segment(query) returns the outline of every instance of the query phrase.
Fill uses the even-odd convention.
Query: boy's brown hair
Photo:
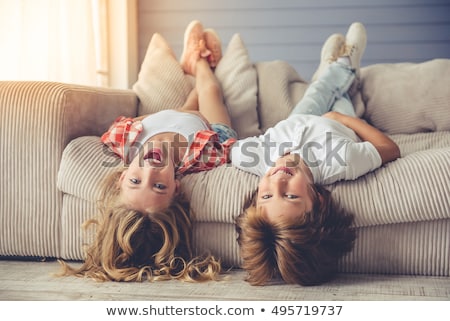
[[[311,185],[311,195],[313,195],[313,209],[299,218],[282,220],[271,224],[256,206],[254,202],[244,213],[240,214],[236,221],[236,229],[238,233],[238,242],[243,263],[243,267],[248,273],[247,281],[253,285],[263,285],[273,278],[279,276],[287,283],[306,285],[317,285],[328,281],[334,277],[337,272],[338,260],[352,249],[356,235],[355,231],[351,226],[353,222],[353,215],[347,212],[332,200],[330,191],[318,185]]]

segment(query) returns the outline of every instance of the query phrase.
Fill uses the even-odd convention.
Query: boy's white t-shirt
[[[333,183],[340,180],[353,180],[381,166],[382,160],[374,145],[369,142],[362,142],[354,131],[338,122],[324,117],[309,115],[292,115],[266,131],[263,135],[242,139],[233,145],[231,153],[231,160],[233,165],[245,171],[262,176],[272,167],[278,158],[288,153],[296,153],[307,163],[313,175],[314,183],[324,185]]]

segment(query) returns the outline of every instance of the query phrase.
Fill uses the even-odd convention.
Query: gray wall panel
[[[139,61],[142,62],[149,41],[153,32],[160,32],[174,48],[175,53],[179,56],[182,50],[184,28],[193,19],[200,19],[205,26],[215,28],[221,37],[225,46],[234,33],[239,32],[248,48],[252,61],[281,59],[287,61],[293,65],[303,78],[309,79],[318,65],[321,46],[329,34],[336,32],[345,33],[350,23],[354,21],[361,21],[366,25],[368,32],[368,46],[361,65],[395,62],[419,62],[435,58],[450,58],[450,0],[444,0],[301,0],[286,0],[282,1],[270,0],[229,0],[225,1],[199,0],[184,1],[180,0],[139,0]]]

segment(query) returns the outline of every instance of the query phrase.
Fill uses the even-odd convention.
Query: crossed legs
[[[357,86],[359,75],[360,61],[365,49],[367,39],[365,26],[358,22],[354,22],[350,27],[345,37],[340,34],[333,34],[325,42],[321,52],[321,62],[319,68],[313,76],[311,85],[305,93],[303,99],[299,101],[290,114],[311,114],[320,116],[331,110],[335,111],[355,117],[356,115],[348,92],[350,88]]]
[[[182,109],[185,110],[198,110],[208,122],[213,124],[218,123],[231,127],[231,120],[224,102],[221,86],[216,77],[212,69],[216,66],[221,57],[221,45],[220,40],[215,32],[210,29],[204,32],[203,27],[199,21],[194,21],[186,28],[185,39],[185,47],[180,62],[183,69],[186,73],[195,77],[195,87],[189,95]]]

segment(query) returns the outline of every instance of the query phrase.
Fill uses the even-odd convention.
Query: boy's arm
[[[338,121],[348,127],[354,131],[363,141],[367,141],[373,144],[377,150],[380,155],[383,164],[396,159],[400,157],[400,151],[398,145],[382,132],[364,121],[358,118],[349,116],[336,112],[329,112],[322,116]]]

